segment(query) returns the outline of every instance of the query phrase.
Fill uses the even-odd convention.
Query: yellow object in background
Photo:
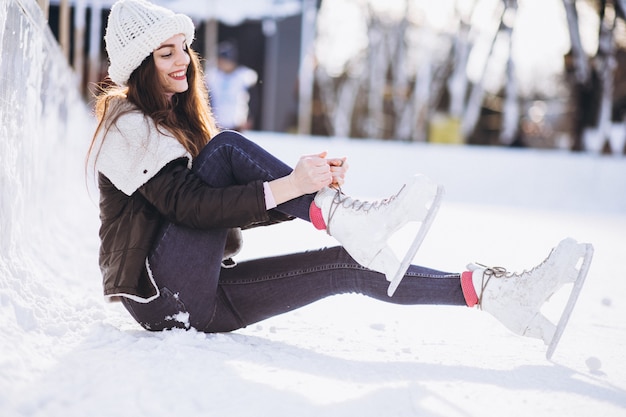
[[[432,118],[429,125],[429,142],[433,143],[450,144],[464,144],[461,132],[461,119],[457,117],[453,117],[445,115],[440,115]]]

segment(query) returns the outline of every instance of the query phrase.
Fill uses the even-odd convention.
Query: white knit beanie
[[[109,15],[105,37],[106,49],[109,56],[110,65],[108,72],[112,81],[119,85],[125,85],[133,71],[140,66],[144,59],[166,40],[173,36],[181,33],[185,35],[187,44],[191,44],[194,38],[194,24],[188,16],[182,14],[178,14],[144,0],[120,0],[113,5]]]

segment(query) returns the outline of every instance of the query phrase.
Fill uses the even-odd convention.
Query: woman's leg
[[[278,314],[295,309],[334,294],[356,292],[382,300],[402,304],[465,304],[458,275],[412,266],[393,298],[387,296],[388,283],[383,275],[360,266],[341,247],[246,262],[230,269],[221,269],[221,263],[227,229],[196,230],[173,224],[165,224],[148,259],[154,278],[162,295],[149,303],[144,304],[125,299],[124,304],[139,323],[149,330],[160,330],[174,327],[193,328],[210,332],[233,330]],[[193,169],[205,182],[216,187],[249,182],[258,179],[274,179],[289,174],[291,169],[258,146],[234,132],[224,132],[213,139],[195,160]],[[310,200],[303,199],[281,205],[285,213],[307,219]]]
[[[226,239],[227,229],[196,230],[167,222],[160,231],[148,261],[154,279],[161,294],[158,298],[148,303],[141,303],[124,298],[123,303],[135,319],[144,327],[151,330],[160,330],[175,327],[190,328],[204,328],[214,315],[216,294]],[[254,143],[235,132],[225,131],[209,142],[194,161],[192,170],[210,186],[223,187],[236,184],[244,184],[257,179],[270,180],[288,175],[292,169]],[[308,220],[308,208],[314,196],[306,196],[281,205],[277,208],[285,213]]]
[[[146,304],[122,297],[123,304],[137,322],[147,329],[156,331],[173,328],[200,328],[206,325],[214,314],[216,293],[227,229],[217,229],[201,231],[169,223],[162,227],[155,241],[155,245],[147,259],[154,280],[160,292],[160,296]]]
[[[388,297],[387,292],[388,284],[383,274],[365,268],[356,263],[342,247],[321,250],[244,262],[231,269],[222,269],[219,283],[215,313],[210,323],[204,328],[198,329],[209,332],[221,332],[234,330],[273,316],[293,310],[332,295],[348,293],[359,293],[382,301],[407,305],[428,304],[466,305],[460,283],[460,275],[438,271],[413,265],[409,267],[404,279],[393,297]]]
[[[215,136],[204,148],[195,160],[193,167],[195,173],[211,186],[218,187],[237,184],[246,184],[252,181],[259,180],[269,181],[283,177],[291,173],[293,169],[255,143],[247,139],[239,133],[231,131],[225,131]],[[314,193],[300,197],[279,205],[275,208],[284,213],[309,221],[309,208],[314,198]]]
[[[227,332],[296,309],[332,295],[351,293],[358,293],[386,302],[409,305],[422,304],[466,305],[459,274],[439,271],[411,265],[393,298],[387,295],[388,283],[383,274],[361,267],[343,248],[338,247],[243,262],[232,268],[222,268],[219,252],[205,251],[200,255],[197,250],[207,248],[210,241],[219,242],[223,236],[220,231],[181,234],[179,227],[170,225],[164,229],[158,245],[151,254],[150,263],[161,292],[161,297],[146,304],[124,299],[124,304],[136,320],[148,330],[160,330],[172,328],[192,328],[207,332]]]

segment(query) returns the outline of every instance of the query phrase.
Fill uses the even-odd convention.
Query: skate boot
[[[549,346],[546,357],[550,359],[566,325],[587,273],[593,254],[593,245],[579,242],[569,238],[561,241],[541,264],[529,271],[525,271],[520,274],[507,272],[503,267],[488,267],[477,264],[467,265],[471,272],[465,272],[462,276],[462,284],[465,295],[475,290],[474,296],[466,297],[469,306],[473,303],[491,314],[510,330],[519,335],[542,339]],[[557,290],[567,283],[575,284],[559,321],[556,325],[549,321],[541,312],[542,307]]]
[[[388,292],[389,296],[393,295],[427,232],[434,218],[444,190],[425,176],[415,175],[394,195],[389,198],[372,202],[357,200],[343,194],[339,188],[326,187],[318,192],[310,210],[311,221],[319,229],[326,229],[327,233],[337,239],[351,256],[364,267],[383,273],[391,283]],[[388,241],[392,235],[409,222],[419,222],[420,227],[400,260],[388,245]]]

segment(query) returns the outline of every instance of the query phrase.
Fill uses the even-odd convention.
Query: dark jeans
[[[140,303],[123,297],[123,304],[142,326],[150,330],[161,330],[175,327],[186,328],[192,327],[203,332],[223,332],[235,330],[276,315],[287,312],[332,295],[348,293],[358,293],[383,301],[400,304],[434,304],[465,305],[458,274],[448,273],[412,265],[392,298],[387,296],[388,283],[383,274],[369,270],[356,263],[341,246],[243,262],[232,268],[222,268],[221,263],[227,229],[196,230],[168,223],[162,230],[149,257],[150,268],[161,293],[158,298],[148,303]],[[214,137],[193,162],[193,171],[212,187],[223,187],[235,184],[243,184],[257,179],[272,180],[289,174],[292,169],[252,142],[235,132],[227,131]],[[309,221],[308,210],[314,195],[307,195],[277,206],[277,210]]]

